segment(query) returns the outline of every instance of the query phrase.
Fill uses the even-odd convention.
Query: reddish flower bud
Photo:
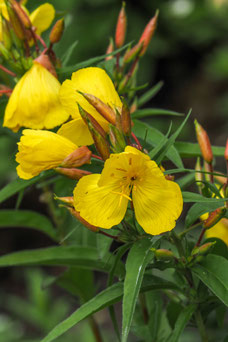
[[[90,94],[85,93],[78,91],[78,93],[79,93],[84,96],[84,97],[98,112],[101,115],[109,122],[113,124],[115,124],[116,118],[115,111],[106,104],[96,97]]]
[[[199,247],[195,247],[192,251],[191,254],[192,256],[197,255],[203,255],[207,253],[216,242],[214,241],[215,242],[210,242],[206,243],[203,245]]]
[[[130,136],[131,132],[131,121],[130,112],[125,100],[124,102],[123,98],[122,100],[123,104],[121,116],[120,115],[121,120],[122,130],[125,136]]]
[[[165,249],[159,249],[151,248],[151,249],[154,253],[156,257],[156,258],[166,260],[170,260],[175,258],[175,257],[172,251]]]
[[[208,229],[212,227],[221,220],[224,216],[226,212],[226,208],[219,208],[210,213],[209,214],[208,218],[204,221],[203,226],[204,229]]]
[[[123,62],[126,64],[132,62],[135,58],[139,56],[142,50],[144,45],[143,46],[143,42],[138,42],[134,47],[128,50],[125,54],[123,58]]]
[[[26,38],[26,34],[25,27],[18,14],[13,6],[11,1],[5,1],[7,8],[8,13],[12,27],[17,37],[21,40],[27,39]]]
[[[110,150],[109,145],[106,139],[106,134],[103,133],[104,131],[102,127],[97,123],[95,119],[91,120],[91,115],[90,115],[78,104],[79,111],[81,115],[88,127],[93,138],[95,146],[98,152],[102,158],[104,160],[108,159],[110,155]],[[96,122],[98,126],[94,126],[94,122]]]
[[[32,27],[32,24],[28,15],[27,14],[18,2],[16,1],[11,0],[11,4],[14,10],[17,14],[21,22],[23,23],[24,27],[28,29]]]
[[[36,62],[40,64],[50,72],[53,76],[57,78],[57,74],[55,69],[51,61],[48,56],[43,54],[43,55],[41,54],[40,56],[35,59],[35,63]]]
[[[213,160],[213,155],[209,138],[207,133],[199,123],[198,123],[197,120],[194,121],[195,125],[196,133],[198,142],[200,147],[203,158],[207,163],[211,164]]]
[[[115,37],[115,44],[117,48],[119,48],[123,46],[125,39],[127,23],[127,19],[125,9],[125,1],[124,3],[123,1],[121,10],[120,10],[117,22]]]
[[[55,171],[69,178],[74,180],[78,180],[84,176],[87,175],[91,174],[92,173],[88,171],[75,168],[67,168],[57,167],[59,168],[55,168]]]
[[[92,152],[86,146],[82,146],[78,148],[73,152],[65,158],[61,165],[63,167],[69,168],[73,167],[77,167],[81,166],[86,163],[90,163]]]
[[[54,199],[57,200],[61,201],[62,203],[66,204],[71,207],[74,207],[74,200],[73,196],[63,197],[59,197],[55,195],[54,194]]]
[[[226,161],[228,161],[228,138],[227,140],[225,150],[224,156]]]
[[[143,48],[141,52],[140,51],[140,56],[143,56],[145,53],[147,49],[151,39],[155,31],[157,23],[157,19],[158,17],[159,11],[157,10],[154,17],[151,19],[145,28],[140,38],[139,43],[143,43]]]
[[[114,150],[116,154],[117,153],[122,152],[125,148],[126,147],[126,143],[124,137],[122,133],[116,126],[110,125],[109,128],[109,136],[112,146],[113,152]]]
[[[62,19],[64,18],[60,19],[56,22],[51,31],[49,37],[50,42],[53,44],[57,43],[61,39],[64,29],[64,19]]]
[[[65,207],[68,209],[72,216],[73,216],[87,228],[92,231],[94,232],[98,232],[99,230],[99,228],[90,224],[80,216],[80,213],[74,209],[70,207]]]
[[[114,45],[113,40],[111,37],[110,40],[108,47],[106,51],[106,54],[109,54],[113,52],[114,50]],[[109,60],[113,58],[113,56],[108,56],[104,59],[107,60]]]

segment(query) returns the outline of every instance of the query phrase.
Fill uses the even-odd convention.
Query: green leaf
[[[158,164],[160,164],[167,153],[167,152],[174,143],[176,139],[182,130],[189,117],[191,113],[191,110],[190,110],[186,117],[178,128],[167,141],[160,152],[159,156],[156,160]]]
[[[146,133],[148,133],[146,139],[147,142],[152,146],[157,146],[164,138],[164,134],[162,133],[158,130],[152,127],[145,123],[138,120],[134,120],[134,127],[136,135],[143,140],[145,139]],[[179,168],[183,168],[184,167],[181,159],[178,152],[177,151],[174,147],[175,146],[171,146],[169,150],[168,150],[166,154],[169,159]]]
[[[46,217],[45,216],[32,211],[22,210],[1,210],[0,213],[0,227],[6,228],[11,227],[33,228],[45,233],[55,240],[57,240],[56,233],[56,232],[50,220]]]
[[[88,317],[94,313],[104,308],[114,304],[122,299],[123,291],[123,283],[115,283],[115,284],[107,288],[89,301],[83,305],[70,316],[62,322],[57,325],[41,342],[50,342],[58,337],[82,320]],[[142,292],[160,289],[177,289],[176,285],[171,283],[161,279],[161,278],[149,275],[144,281],[141,290]]]
[[[182,157],[193,157],[200,156],[202,155],[199,147],[198,143],[179,142],[175,142],[174,146]],[[216,156],[224,156],[225,148],[225,147],[212,146],[213,155]]]
[[[212,203],[208,202],[210,203],[195,203],[189,210],[186,216],[185,223],[186,228],[190,227],[200,216],[204,214],[212,211],[220,207],[221,207],[221,203]]]
[[[228,260],[218,255],[210,254],[205,257],[201,263],[196,265],[192,268],[192,272],[216,295],[227,307],[228,305],[228,275],[227,271],[228,267]]]
[[[76,64],[71,66],[64,67],[60,69],[56,70],[58,71],[58,74],[64,74],[71,73],[79,69],[83,68],[88,67],[101,61],[105,58],[109,56],[113,56],[122,51],[126,49],[127,49],[127,47],[131,45],[131,42],[116,50],[109,54],[105,54],[97,57],[91,58],[87,60]]]
[[[177,182],[182,190],[186,188],[187,187],[188,187],[193,183],[195,182],[195,174],[193,173],[189,173],[191,174],[188,174],[176,180],[176,184]]]
[[[2,189],[0,191],[0,203],[1,203],[12,196],[13,195],[22,190],[38,182],[39,181],[41,181],[55,174],[54,171],[48,171],[43,174],[33,178],[29,180],[25,180],[21,179],[18,178],[7,185]]]
[[[88,317],[94,313],[106,307],[115,303],[120,300],[123,291],[123,287],[121,283],[117,283],[101,292],[89,301],[83,305],[70,316],[62,322],[55,327],[45,338],[40,341],[42,342],[51,342],[82,320]]]
[[[165,82],[161,81],[159,82],[145,93],[140,97],[137,104],[138,104],[138,107],[140,107],[149,101],[159,92],[162,87],[164,83]]]
[[[167,342],[178,342],[179,340],[179,338],[185,327],[189,321],[192,315],[196,309],[196,304],[191,304],[182,310],[179,315],[175,324],[174,330],[172,331],[172,335],[168,338]]]
[[[223,206],[225,201],[228,200],[227,198],[215,199],[217,198],[209,198],[202,196],[202,195],[190,192],[182,192],[182,194],[184,202],[189,202],[206,203],[214,203],[218,204],[218,208],[219,206]]]
[[[174,116],[183,116],[184,114],[169,110],[157,108],[145,108],[147,109],[143,109],[137,110],[131,114],[131,116],[133,119],[137,119],[146,117],[151,116],[163,115]]]
[[[167,141],[167,139],[170,133],[172,126],[172,122],[171,122],[168,130],[165,136],[164,137],[157,146],[152,149],[149,153],[150,158],[156,161],[159,155]]]
[[[72,246],[61,246],[59,247],[52,247],[33,250],[29,250],[17,252],[6,255],[0,257],[0,267],[12,266],[27,265],[54,265],[75,266],[79,266],[83,268],[97,270],[104,272],[109,272],[112,266],[114,258],[112,254],[107,255],[106,260],[99,259],[99,254],[97,249],[92,247]],[[124,276],[124,268],[123,264],[119,262],[115,270],[115,274],[122,277]]]
[[[63,67],[66,66],[71,57],[73,52],[74,52],[74,50],[78,43],[78,41],[74,41],[76,42],[72,43],[64,54],[62,58],[61,57],[62,61],[62,65]]]
[[[141,286],[145,269],[153,254],[150,249],[152,245],[152,241],[148,239],[142,239],[135,242],[133,246],[129,252],[126,263],[126,274],[124,284],[123,309],[122,337],[122,342],[126,342],[130,329],[131,324],[133,317],[138,296]]]

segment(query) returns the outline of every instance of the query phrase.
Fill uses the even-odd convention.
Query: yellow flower
[[[227,245],[228,247],[228,219],[226,218],[222,218],[220,221],[211,228],[206,230],[205,235],[206,238],[218,238],[224,241]],[[208,213],[201,215],[201,220],[206,220],[208,217]]]
[[[36,28],[36,34],[41,35],[42,32],[48,29],[52,22],[55,16],[55,11],[54,6],[48,3],[46,3],[41,5],[29,15],[29,17],[33,26]]]
[[[59,81],[47,70],[40,64],[34,61],[34,63],[30,70],[27,71],[19,81],[15,87],[9,99],[5,112],[3,126],[7,127],[16,132],[21,127],[26,127],[36,129],[41,129],[45,128],[50,129],[55,127],[61,124],[67,120],[69,115],[66,112],[60,103],[58,95],[60,87]]]
[[[90,67],[88,68],[80,69],[72,74],[71,80],[64,81],[60,90],[60,100],[66,111],[72,116],[73,120],[63,125],[58,132],[60,134],[70,139],[79,145],[89,145],[93,143],[92,138],[86,125],[82,119],[78,109],[77,103],[79,103],[82,108],[94,117],[103,128],[107,131],[108,129],[108,123],[82,95],[77,92],[78,91],[93,95],[112,108],[118,108],[121,112],[122,103],[109,76],[107,74],[103,69],[96,67]],[[80,134],[75,134],[76,131]]]
[[[19,151],[16,156],[16,160],[19,164],[17,168],[17,172],[19,177],[24,179],[28,179],[32,178],[45,170],[52,169],[60,165],[68,166],[73,165],[80,166],[90,160],[91,152],[85,146],[80,148],[69,140],[53,132],[42,130],[31,130],[27,129],[23,131],[23,135],[18,145]]]
[[[124,153],[113,154],[106,161],[102,173],[85,176],[79,181],[74,191],[74,204],[76,211],[80,212],[81,217],[93,225],[99,227],[108,229],[115,225],[119,224],[123,219],[127,210],[128,202],[132,200],[137,221],[148,234],[157,235],[175,228],[175,223],[182,211],[183,201],[181,191],[178,185],[174,182],[166,180],[162,172],[155,162],[151,160],[147,155],[139,151],[133,147],[127,146]]]

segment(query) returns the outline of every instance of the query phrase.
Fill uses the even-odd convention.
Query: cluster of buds
[[[200,148],[202,157],[204,161],[204,169],[202,169],[200,162],[200,158],[198,158],[195,168],[195,178],[198,186],[199,192],[208,197],[214,196],[208,188],[203,185],[204,181],[214,183],[213,168],[213,159],[214,159],[211,145],[209,137],[205,129],[195,120],[195,127],[197,140]],[[217,208],[217,209],[209,213],[208,217],[203,223],[202,227],[203,229],[199,240],[197,244],[197,250],[203,246],[199,247],[199,244],[206,230],[211,228],[215,226],[220,220],[224,218],[227,210],[227,201],[226,203],[226,207]],[[221,196],[227,197],[228,179],[228,139],[227,141],[224,156],[227,166],[227,177],[216,177],[219,184]],[[203,171],[207,172],[205,175]],[[194,255],[198,253],[193,253]]]
[[[34,59],[43,54],[47,54],[51,60],[54,66],[58,65],[58,61],[52,49],[53,44],[57,43],[60,39],[62,35],[64,27],[64,23],[63,18],[57,21],[51,31],[49,38],[50,42],[48,47],[41,37],[41,33],[49,27],[54,17],[55,13],[54,7],[50,4],[47,3],[39,7],[30,15],[27,9],[21,3],[14,0],[5,0],[1,6],[1,12],[0,23],[1,27],[0,32],[0,54],[2,58],[12,70],[9,70],[0,64],[0,68],[5,72],[14,77],[23,75],[27,70],[31,68]],[[47,14],[45,21],[42,22],[42,27],[39,27],[39,20],[36,19],[44,12]]]
[[[78,104],[79,111],[91,134],[93,138],[96,149],[101,159],[105,160],[109,158],[111,152],[117,153],[122,152],[127,144],[133,145],[130,140],[132,135],[134,140],[134,144],[137,145],[137,148],[141,149],[141,145],[137,139],[131,131],[132,122],[131,121],[130,112],[128,107],[124,100],[122,108],[112,108],[93,95],[81,92],[79,92],[109,124],[109,128],[107,132],[106,132],[92,115],[86,111]]]
[[[158,15],[158,10],[148,23],[143,31],[139,40],[132,48],[132,46],[125,52],[122,57],[119,52],[116,56],[115,71],[115,80],[117,89],[119,93],[126,93],[130,90],[138,65],[139,60],[146,52],[152,37],[155,31],[157,23]],[[124,45],[125,41],[127,24],[127,18],[125,8],[125,2],[123,2],[121,10],[120,10],[117,22],[115,35],[115,39],[110,39],[110,43],[107,49],[106,53],[109,54],[116,48],[120,48]],[[111,56],[107,56],[107,60],[115,58]]]

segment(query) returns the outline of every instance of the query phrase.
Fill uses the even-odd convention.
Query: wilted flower
[[[101,125],[103,129],[108,130],[108,121],[102,117],[99,113],[88,101],[83,95],[78,92],[79,91],[83,93],[89,94],[94,96],[112,109],[117,108],[121,111],[122,105],[121,101],[110,78],[103,69],[95,67],[90,67],[88,68],[81,69],[72,74],[71,80],[66,80],[62,85],[60,91],[60,98],[61,102],[68,114],[72,116],[73,120],[63,125],[58,132],[60,134],[69,138],[78,145],[88,145],[93,143],[93,140],[89,131],[86,125],[82,119],[78,108],[77,103],[87,112],[95,118],[97,122]]]
[[[62,165],[65,167],[78,167],[90,161],[91,153],[86,146],[80,147],[80,148],[69,140],[53,132],[42,130],[30,130],[28,129],[23,131],[23,135],[18,145],[19,151],[16,156],[16,160],[19,164],[17,168],[17,172],[20,178],[29,179],[37,175],[42,171],[55,168]]]
[[[61,124],[67,120],[69,116],[60,103],[58,95],[60,87],[59,81],[47,70],[38,62],[34,61],[33,65],[30,70],[27,71],[19,81],[15,87],[9,99],[5,112],[3,126],[7,127],[16,132],[21,127],[26,127],[36,129],[41,129],[45,128],[50,129],[55,127]]]
[[[170,230],[174,228],[176,220],[180,215],[182,210],[183,202],[180,188],[175,182],[166,180],[163,173],[154,161],[150,160],[149,156],[139,151],[135,147],[127,146],[124,152],[117,154],[113,154],[106,161],[102,173],[89,175],[80,179],[74,191],[74,205],[80,216],[91,224],[99,227],[108,229],[120,223],[124,218],[127,208],[129,200],[133,202],[134,209],[136,218],[138,222],[146,232],[153,235],[157,235]]]

